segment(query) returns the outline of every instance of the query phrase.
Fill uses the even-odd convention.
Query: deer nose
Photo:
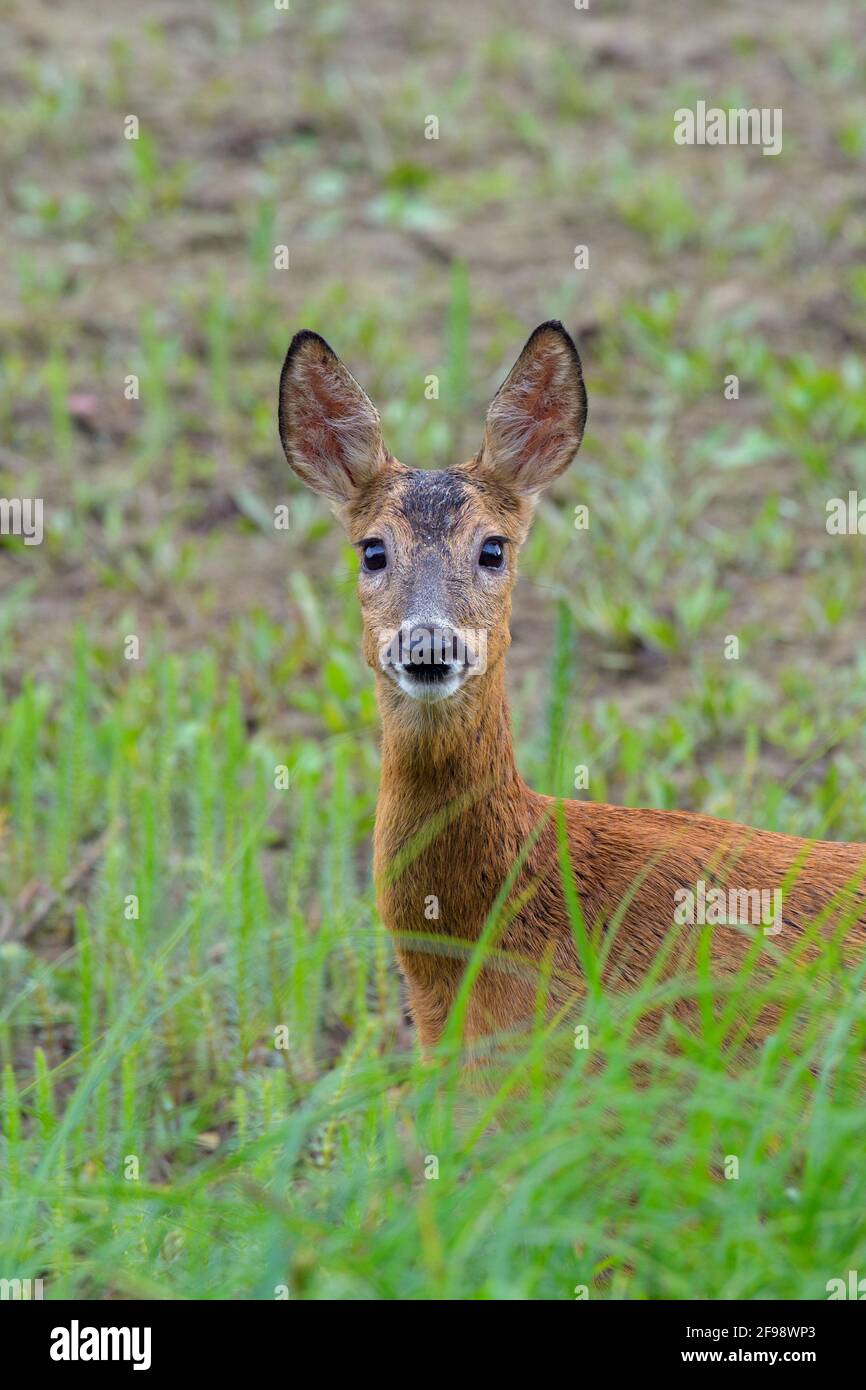
[[[452,628],[430,624],[412,624],[402,631],[400,668],[411,678],[420,682],[433,682],[446,679],[456,668],[455,635]]]

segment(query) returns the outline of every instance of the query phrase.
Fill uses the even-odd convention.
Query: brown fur
[[[466,1034],[473,1039],[522,1027],[536,1014],[540,968],[549,973],[549,1008],[580,995],[582,969],[562,886],[554,801],[529,789],[516,770],[503,679],[517,551],[530,526],[536,493],[569,464],[582,435],[586,404],[577,352],[559,324],[537,329],[491,407],[484,442],[476,459],[444,473],[423,475],[396,462],[381,443],[377,416],[367,398],[320,338],[300,334],[291,347],[281,382],[281,433],[288,457],[303,479],[329,497],[355,546],[372,536],[386,539],[389,571],[360,576],[365,658],[374,671],[383,726],[382,773],[376,820],[374,870],[381,916],[394,935],[421,1041],[430,1046],[440,1036],[459,988],[471,943],[476,942],[507,877],[527,845],[531,846],[511,891],[495,958],[481,971],[471,994]],[[815,954],[842,923],[845,955],[858,954],[866,941],[866,845],[812,842],[697,815],[566,801],[562,807],[573,877],[586,923],[599,941],[616,931],[603,974],[612,988],[628,988],[646,973],[672,929],[675,892],[699,880],[740,890],[783,890],[783,927],[767,950]],[[445,611],[450,624],[488,632],[487,670],[470,678],[450,697],[431,704],[406,695],[379,664],[379,633],[429,610]],[[725,925],[712,929],[712,968],[721,978],[737,970],[757,930]],[[492,535],[506,538],[507,572],[495,577],[478,571],[479,540]],[[681,928],[668,970],[692,962],[700,928]],[[808,944],[807,926],[822,917],[820,934]],[[424,905],[435,894],[439,916],[427,917]]]

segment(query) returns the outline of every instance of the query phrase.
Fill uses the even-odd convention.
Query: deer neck
[[[404,698],[398,706],[393,699],[380,700],[383,732],[381,793],[386,797],[417,804],[425,810],[509,787],[519,779],[514,758],[509,709],[505,694],[502,662],[476,680],[476,689],[455,710],[446,708],[451,701],[406,710]]]
[[[509,711],[504,688],[504,665],[502,661],[471,682],[475,687],[455,708],[447,709],[450,701],[410,710],[387,689],[379,692],[383,725],[382,770],[376,821],[377,874],[383,871],[402,851],[412,858],[405,874],[410,880],[428,877],[434,894],[443,874],[465,873],[477,879],[480,858],[486,869],[509,868],[522,832],[527,789],[515,766]]]

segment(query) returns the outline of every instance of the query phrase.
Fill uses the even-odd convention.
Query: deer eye
[[[501,568],[504,562],[504,544],[500,538],[490,538],[483,543],[479,557],[479,566],[496,569]]]
[[[372,539],[364,542],[362,548],[363,566],[366,571],[372,572],[384,569],[387,563],[387,557],[384,543],[378,539]]]

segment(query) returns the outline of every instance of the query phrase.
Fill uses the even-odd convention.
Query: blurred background
[[[827,535],[827,499],[866,492],[866,97],[862,77],[866,14],[857,3],[612,3],[574,6],[349,4],[155,0],[135,7],[3,0],[1,180],[5,250],[0,266],[0,496],[44,498],[45,543],[0,536],[0,1050],[26,1096],[40,1073],[53,1077],[53,1123],[74,1080],[79,1101],[61,1143],[102,1173],[139,1133],[151,1136],[151,1174],[162,1179],[300,1097],[350,1051],[410,1045],[397,979],[370,899],[368,862],[379,753],[372,683],[360,657],[353,559],[325,508],[290,476],[276,436],[276,385],[290,335],[303,326],[325,335],[381,409],[390,448],[410,466],[448,467],[477,449],[487,402],[533,326],[560,317],[578,339],[590,400],[588,433],[576,463],[542,502],[516,593],[510,687],[521,771],[540,791],[573,794],[575,765],[588,765],[590,799],[703,810],[802,835],[866,839],[864,537]],[[675,145],[673,112],[696,104],[783,108],[784,151]],[[128,1043],[121,1075],[85,1064],[142,1007],[149,1042]],[[291,1015],[294,1052],[274,1071],[267,1042],[275,1022]],[[290,504],[290,530],[274,530],[274,507]],[[274,788],[275,766],[290,768],[290,792]],[[578,505],[589,506],[589,529],[573,526]]]

